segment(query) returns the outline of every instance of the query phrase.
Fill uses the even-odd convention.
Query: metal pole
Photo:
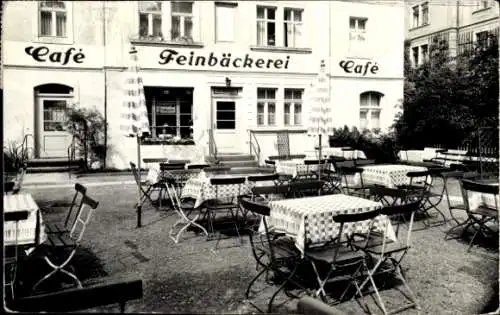
[[[137,208],[137,227],[139,228],[142,226],[141,221],[142,212],[141,197],[141,185],[140,187],[141,179],[141,166],[140,151],[140,147],[141,141],[139,133],[136,135],[137,141],[137,159],[138,175],[139,181],[138,188],[138,192],[137,199],[138,197]]]
[[[103,40],[103,64],[104,86],[104,123],[105,121],[104,128],[104,155],[103,168],[106,169],[107,151],[108,147],[107,146],[108,131],[107,124],[108,126],[107,112],[107,85],[106,56],[106,29],[107,25],[106,12],[106,1],[102,1],[103,15],[103,28],[102,32]]]

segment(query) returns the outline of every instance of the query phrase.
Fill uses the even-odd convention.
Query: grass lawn
[[[128,303],[126,312],[191,313],[216,313],[249,314],[257,311],[243,299],[248,282],[256,273],[255,264],[247,237],[243,246],[221,249],[216,253],[212,252],[216,241],[207,242],[203,236],[197,236],[192,232],[187,232],[179,244],[175,244],[168,236],[169,228],[179,218],[170,211],[157,210],[150,206],[143,208],[143,228],[136,229],[136,214],[133,207],[137,194],[136,186],[129,184],[116,185],[89,186],[88,194],[101,202],[87,230],[83,244],[90,258],[83,266],[95,270],[86,272],[84,277],[120,274],[125,271],[137,272],[143,278],[144,298]],[[466,253],[467,243],[461,240],[444,241],[444,232],[451,224],[447,226],[440,226],[413,232],[413,246],[403,263],[409,283],[421,307],[421,314],[479,314],[495,295],[493,288],[498,278],[498,250],[495,244],[492,248],[474,247],[471,253]],[[63,204],[70,201],[74,188],[27,188],[26,192],[31,193],[40,206],[45,207],[44,218],[63,217],[67,208]],[[351,314],[363,313],[356,302],[349,301],[337,307]],[[382,291],[388,307],[401,301],[393,289]],[[278,313],[288,314],[296,311],[296,301],[290,301],[277,309]],[[264,307],[273,290],[264,291],[253,303]],[[118,312],[118,307],[104,307],[88,310],[92,312]],[[220,242],[222,247],[236,244],[236,238]],[[411,309],[400,314],[417,314],[417,310]],[[286,295],[282,294],[278,300],[287,301]],[[266,288],[262,280],[256,287]],[[446,209],[444,200],[441,208]],[[57,207],[47,208],[55,203]]]

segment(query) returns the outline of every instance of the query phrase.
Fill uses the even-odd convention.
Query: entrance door
[[[238,152],[241,146],[240,142],[241,140],[237,131],[236,106],[236,99],[213,99],[213,128],[216,145],[218,152],[223,153],[231,153]]]
[[[67,98],[56,98],[41,97],[37,99],[39,112],[38,135],[38,155],[40,158],[59,157],[67,157],[67,150],[71,140],[71,135],[66,130],[65,124],[66,122],[66,107],[68,106],[68,102]]]

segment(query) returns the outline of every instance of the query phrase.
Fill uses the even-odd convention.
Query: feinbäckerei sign
[[[165,49],[159,53],[160,60],[157,62],[161,65],[175,64],[181,66],[195,66],[202,67],[207,66],[211,67],[234,68],[261,69],[288,69],[290,60],[290,56],[286,56],[284,59],[278,58],[259,58],[250,56],[250,54],[238,55],[234,55],[231,53],[227,53],[217,54],[213,52],[203,55],[197,55],[194,51],[190,51],[189,54],[184,54],[172,49]]]

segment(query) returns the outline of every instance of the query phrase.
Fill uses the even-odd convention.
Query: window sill
[[[192,139],[184,139],[176,140],[172,139],[154,138],[146,138],[142,140],[141,144],[144,145],[195,145],[194,140]]]
[[[250,46],[250,49],[253,51],[277,52],[297,53],[302,54],[311,54],[313,49],[309,48],[303,48],[287,47],[267,46]]]
[[[50,44],[59,44],[70,45],[74,44],[74,42],[72,38],[68,37],[45,36],[36,36],[33,42],[35,43]]]
[[[420,29],[430,25],[430,23],[425,23],[427,24],[422,24],[422,25],[410,28],[409,31],[412,31]]]
[[[131,39],[130,40],[131,44],[137,45],[150,46],[171,46],[180,47],[199,48],[203,48],[205,44],[198,42],[193,42],[175,41],[156,39],[145,39],[133,38]]]
[[[281,127],[275,126],[259,126],[254,128],[250,129],[251,132],[258,133],[271,133],[283,131],[287,131],[291,133],[303,133],[307,132],[307,128],[303,126],[279,126]]]
[[[483,8],[474,10],[472,13],[473,15],[489,11],[492,8],[490,7],[486,7],[488,8]]]

